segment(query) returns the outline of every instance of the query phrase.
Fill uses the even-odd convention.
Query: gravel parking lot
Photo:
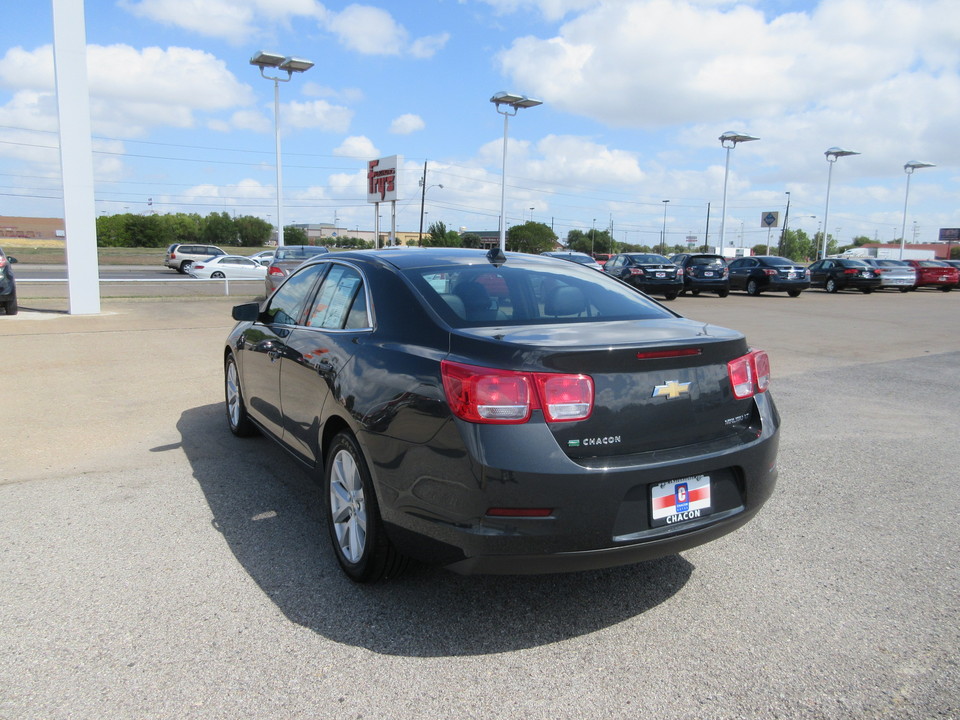
[[[20,315],[0,318],[0,366],[3,370],[3,449],[0,453],[0,613],[0,718],[649,718],[960,718],[960,561],[957,414],[960,403],[960,293],[809,293],[795,299],[779,296],[681,297],[669,306],[693,318],[738,328],[772,356],[775,395],[783,420],[778,491],[756,519],[732,535],[676,557],[616,570],[542,577],[464,577],[420,566],[393,583],[361,588],[343,578],[327,546],[314,484],[263,437],[241,442],[228,433],[222,410],[221,345],[230,326],[229,307],[244,298],[179,298],[108,300],[100,316],[64,316],[55,301],[23,301]]]

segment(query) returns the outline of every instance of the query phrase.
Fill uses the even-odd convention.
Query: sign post
[[[375,248],[379,249],[380,230],[379,225],[379,216],[380,202],[391,202],[391,231],[386,245],[396,245],[396,203],[398,196],[398,174],[401,160],[399,155],[395,155],[379,159],[368,161],[368,173],[367,201],[374,204],[375,212]]]
[[[771,233],[772,229],[779,226],[779,211],[768,211],[761,214],[761,227],[767,227],[768,233],[766,247],[766,254],[770,255]]]

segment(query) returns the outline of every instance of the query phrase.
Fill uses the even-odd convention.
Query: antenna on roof
[[[496,267],[499,267],[506,262],[507,258],[501,249],[497,245],[489,250],[486,254],[488,261]]]

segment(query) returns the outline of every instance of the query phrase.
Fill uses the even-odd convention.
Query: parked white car
[[[221,255],[194,261],[188,272],[191,276],[202,279],[238,279],[263,280],[267,272],[267,267],[250,258],[232,255]]]
[[[249,256],[249,258],[265,266],[269,265],[272,261],[275,255],[275,250],[265,250]]]

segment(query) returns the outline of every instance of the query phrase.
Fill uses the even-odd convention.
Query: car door
[[[303,321],[287,339],[288,353],[280,372],[280,389],[285,443],[306,461],[313,462],[319,459],[320,428],[324,417],[323,407],[336,386],[338,376],[351,365],[359,336],[371,332],[372,324],[368,310],[367,287],[357,267],[339,262],[332,263],[312,301]]]
[[[749,276],[751,267],[757,262],[746,258],[742,258],[733,261],[728,268],[728,273],[731,289],[743,289],[746,285],[747,279]]]
[[[826,276],[825,265],[827,261],[821,260],[814,263],[809,267],[811,283],[812,285],[821,286],[825,284]]]
[[[245,330],[238,341],[239,363],[242,386],[249,414],[270,433],[283,439],[283,424],[280,391],[280,380],[283,364],[296,355],[288,345],[288,340],[305,312],[305,305],[312,297],[318,279],[326,268],[326,264],[308,266],[289,278],[272,297],[261,313],[260,319]]]

